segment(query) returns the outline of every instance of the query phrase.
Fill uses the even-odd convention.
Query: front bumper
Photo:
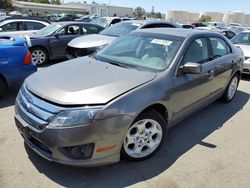
[[[68,59],[72,59],[84,56],[90,55],[96,52],[96,50],[97,52],[99,48],[77,48],[69,47],[69,45],[66,49],[67,57]]]
[[[131,116],[121,116],[113,117],[108,119],[97,121],[85,126],[74,127],[70,128],[44,128],[43,130],[39,130],[30,125],[17,113],[15,116],[16,125],[20,133],[29,147],[45,159],[59,163],[74,166],[85,166],[83,167],[99,166],[114,163],[120,161],[120,151],[124,137],[132,120]],[[93,151],[90,158],[86,159],[76,159],[71,157],[61,148],[72,147],[86,144],[93,144],[94,146]],[[98,151],[98,148],[102,148],[107,146],[116,146],[113,148],[108,150],[102,151]]]

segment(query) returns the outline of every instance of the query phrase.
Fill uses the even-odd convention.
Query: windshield
[[[108,19],[104,18],[97,18],[99,19],[95,19],[91,21],[91,23],[102,26],[102,27],[106,27],[106,26],[108,23]]]
[[[141,27],[141,24],[129,23],[122,22],[117,24],[116,24],[111,27],[106,29],[99,33],[102,35],[105,35],[110,36],[119,37],[127,34],[131,32],[132,31],[136,30],[140,25]]]
[[[245,44],[250,45],[250,31],[249,33],[245,32],[244,32],[242,33],[241,33],[235,36],[232,40],[233,43],[236,44]]]
[[[136,33],[132,33],[134,34],[127,35],[115,41],[98,52],[95,56],[98,59],[102,61],[114,64],[118,64],[121,66],[148,69],[155,71],[159,71],[167,68],[175,56],[179,48],[182,43],[183,39],[178,37],[167,35],[156,34]]]
[[[61,27],[63,26],[60,24],[52,24],[48,26],[38,31],[37,30],[37,34],[41,35],[42,36],[48,36],[52,34],[56,31]]]

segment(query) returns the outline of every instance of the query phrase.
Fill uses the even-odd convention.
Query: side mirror
[[[53,35],[57,38],[58,38],[63,35],[60,33],[56,33]]]
[[[202,64],[189,62],[185,64],[181,67],[182,72],[186,74],[198,74],[202,73],[202,66],[200,65]]]

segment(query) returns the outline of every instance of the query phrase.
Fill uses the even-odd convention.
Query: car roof
[[[16,18],[18,19],[5,19],[0,21],[0,25],[1,25],[14,22],[35,22],[42,23],[44,25],[49,25],[49,23],[45,21],[39,20],[22,19]]]
[[[97,25],[92,23],[84,22],[69,21],[64,21],[62,22],[53,22],[53,24],[59,24],[63,26],[74,24],[85,25]],[[96,26],[103,27],[98,25]]]
[[[213,32],[212,32],[197,30],[192,29],[176,28],[154,28],[150,29],[137,30],[134,32],[140,32],[147,33],[158,34],[171,35],[179,37],[181,37],[185,38],[189,36],[201,34],[217,34]]]
[[[245,30],[243,31],[241,32],[243,33],[250,33],[250,30]]]
[[[126,23],[137,24],[143,25],[154,24],[160,23],[165,24],[170,24],[176,27],[182,27],[182,25],[178,23],[168,20],[129,20],[125,21],[122,21]]]
[[[43,22],[50,23],[49,21],[41,17],[26,16],[11,16],[7,17],[3,20],[0,21],[11,20],[26,20],[39,21]]]

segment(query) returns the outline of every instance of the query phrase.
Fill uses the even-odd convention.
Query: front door
[[[62,57],[66,57],[66,48],[68,43],[73,39],[80,36],[82,33],[82,28],[78,25],[71,25],[63,28],[50,38],[50,41],[49,41],[52,54],[52,57],[57,57],[55,58]]]
[[[214,91],[213,81],[214,77],[214,73],[215,65],[210,60],[210,45],[207,37],[202,37],[201,38],[197,38],[192,41],[184,54],[182,61],[179,66],[180,67],[189,62],[201,64],[202,68],[202,72],[199,74],[191,74],[179,73],[174,79],[174,86],[175,90],[173,98],[174,98],[173,107],[173,119],[179,119],[182,117],[184,117],[204,104],[209,97]]]

